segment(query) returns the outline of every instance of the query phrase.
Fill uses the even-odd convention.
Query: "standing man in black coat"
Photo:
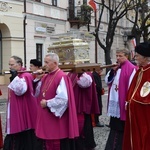
[[[95,121],[95,126],[98,127],[104,127],[104,126],[101,122],[100,124],[99,117],[100,116],[102,115],[102,90],[103,88],[102,87],[101,74],[103,70],[101,69],[98,71],[93,71],[93,74],[92,72],[95,81],[97,94],[99,107],[100,111],[100,114],[96,114],[94,117]]]

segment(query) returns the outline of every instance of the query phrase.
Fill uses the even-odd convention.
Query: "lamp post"
[[[126,33],[123,35],[123,39],[125,48],[126,48],[128,39],[128,37]]]

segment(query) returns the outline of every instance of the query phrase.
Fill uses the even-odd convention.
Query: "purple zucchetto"
[[[150,43],[148,42],[145,42],[141,43],[135,47],[135,52],[136,52],[141,55],[146,57],[150,57]]]

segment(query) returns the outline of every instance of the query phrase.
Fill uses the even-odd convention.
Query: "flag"
[[[1,88],[0,90],[0,97],[2,95]]]
[[[95,12],[97,8],[96,2],[95,4],[94,0],[89,0],[88,4]]]

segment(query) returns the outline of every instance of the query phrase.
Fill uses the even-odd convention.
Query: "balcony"
[[[68,9],[68,20],[70,23],[70,24],[72,28],[75,24],[78,28],[80,27],[91,23],[91,16],[92,8],[87,5],[84,4],[80,6],[71,7],[71,5]]]

